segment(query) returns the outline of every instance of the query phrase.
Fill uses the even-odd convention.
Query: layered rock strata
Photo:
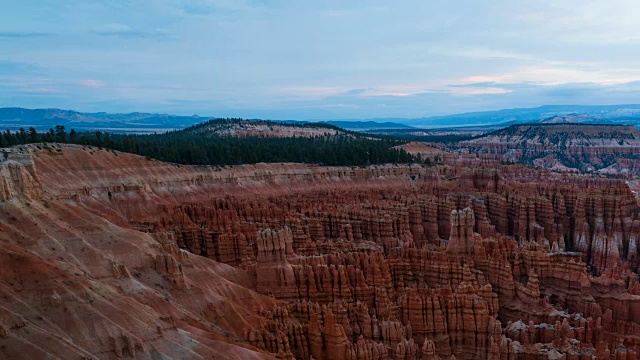
[[[640,212],[630,188],[621,181],[535,171],[518,165],[471,168],[459,164],[433,167],[391,165],[361,168],[277,164],[219,168],[176,166],[121,153],[80,146],[35,145],[7,150],[0,166],[0,275],[0,355],[9,358],[39,357],[60,358],[183,358],[188,357],[314,359],[585,359],[600,358],[635,359],[640,347],[640,286],[637,273],[639,264]]]

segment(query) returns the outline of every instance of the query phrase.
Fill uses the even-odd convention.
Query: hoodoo
[[[640,287],[637,274],[640,213],[632,191],[623,181],[552,173],[516,165],[496,165],[488,178],[500,186],[487,186],[482,179],[488,171],[458,166],[387,165],[359,168],[285,164],[260,164],[225,168],[178,166],[123,153],[82,146],[30,145],[3,150],[6,154],[0,166],[2,197],[0,220],[0,297],[0,355],[11,359],[28,351],[38,357],[64,358],[171,357],[343,359],[509,359],[537,357],[552,353],[574,360],[606,355],[632,360],[640,349]]]

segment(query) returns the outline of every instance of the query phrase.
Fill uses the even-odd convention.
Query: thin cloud
[[[18,62],[14,61],[0,60],[0,75],[12,76],[21,75],[39,75],[44,73],[44,68],[35,65],[27,62]]]
[[[476,88],[472,87],[464,87],[452,92],[457,95],[482,95],[501,94],[505,94],[514,91],[509,89],[498,87],[480,87]]]
[[[52,35],[54,35],[50,33],[38,32],[0,32],[0,39],[21,39],[36,38],[47,37]]]
[[[144,30],[136,29],[124,24],[116,23],[106,25],[99,29],[93,31],[94,34],[102,36],[108,36],[129,39],[137,38],[141,39],[150,38],[164,39],[171,38],[172,36],[171,32],[167,29],[158,28],[149,30]]]
[[[86,87],[93,88],[99,88],[104,86],[104,82],[100,81],[101,80],[85,79],[87,80],[82,80],[78,81],[78,85],[79,84]]]
[[[223,12],[234,12],[236,13],[260,11],[266,9],[263,5],[256,1],[246,0],[181,0],[179,3],[179,8],[185,13],[193,15],[208,15]]]

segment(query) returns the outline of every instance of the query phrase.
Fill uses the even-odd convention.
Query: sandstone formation
[[[474,166],[461,159],[433,167],[394,165],[367,167],[325,167],[295,164],[263,164],[225,168],[177,166],[122,153],[80,146],[33,145],[0,150],[0,186],[0,358],[126,358],[155,359],[161,358],[402,359],[636,359],[640,350],[640,209],[630,187],[623,181],[535,170],[519,165]]]
[[[462,149],[499,162],[517,162],[561,172],[595,171],[604,174],[627,178],[640,175],[637,154],[640,149],[640,131],[633,126],[613,125],[594,125],[571,123],[564,123],[565,118],[561,118],[562,122],[553,123],[553,119],[548,119],[549,123],[541,124],[523,124],[513,125],[477,138],[453,145],[454,148]]]
[[[420,159],[427,160],[437,163],[442,162],[445,158],[449,158],[450,153],[439,148],[433,145],[431,145],[421,142],[414,141],[403,145],[396,146],[395,148],[404,150],[413,155],[419,156]]]

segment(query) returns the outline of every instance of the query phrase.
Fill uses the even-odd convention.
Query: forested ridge
[[[136,154],[169,162],[192,165],[228,165],[249,164],[263,162],[287,162],[310,163],[326,165],[363,165],[387,163],[406,163],[421,162],[418,158],[401,149],[393,149],[394,146],[402,144],[400,140],[388,138],[373,139],[329,125],[321,124],[327,128],[340,129],[341,133],[334,135],[325,135],[308,138],[239,138],[210,135],[204,136],[193,131],[208,126],[218,126],[246,120],[236,119],[216,119],[189,128],[158,134],[118,134],[99,131],[87,132],[67,131],[64,126],[58,125],[44,133],[38,133],[34,128],[18,130],[14,132],[4,131],[0,137],[0,147],[31,143],[68,143],[101,147]],[[315,124],[284,124],[275,122],[261,121],[272,125],[299,127],[317,126]]]

